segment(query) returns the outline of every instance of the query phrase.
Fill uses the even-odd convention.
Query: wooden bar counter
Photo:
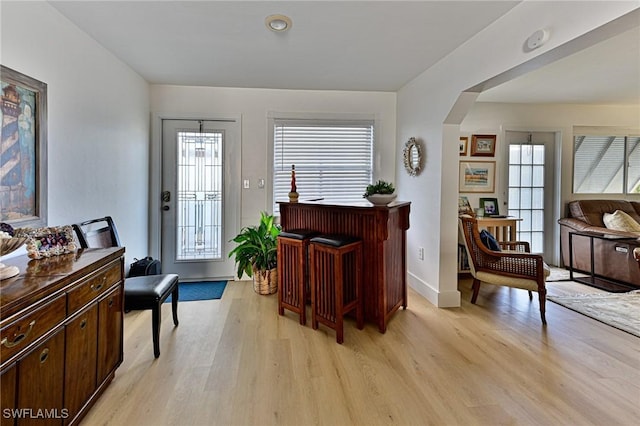
[[[390,318],[400,307],[407,308],[406,269],[406,231],[409,227],[410,202],[394,202],[386,206],[375,206],[364,200],[360,203],[341,204],[321,201],[290,203],[286,202],[279,202],[282,228],[285,232],[297,229],[309,229],[325,234],[334,234],[349,235],[360,238],[363,244],[363,289],[365,321],[377,324],[380,332],[384,333]]]

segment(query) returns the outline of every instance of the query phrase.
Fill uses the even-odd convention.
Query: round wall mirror
[[[404,165],[406,170],[409,175],[414,176],[418,175],[420,173],[422,165],[422,149],[420,143],[412,136],[406,143],[403,151],[404,157]]]

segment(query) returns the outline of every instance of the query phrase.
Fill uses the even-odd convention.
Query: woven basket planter
[[[277,292],[278,279],[277,272],[277,267],[269,270],[256,270],[254,267],[253,272],[253,277],[254,291],[259,294],[263,295],[267,295],[272,294]]]

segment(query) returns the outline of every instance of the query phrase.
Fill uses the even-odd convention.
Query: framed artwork
[[[0,165],[0,222],[6,222],[15,227],[34,227],[46,225],[47,220],[47,189],[46,185],[47,163],[47,85],[39,81],[4,66],[0,66],[0,80],[2,95],[2,123]]]
[[[494,216],[499,215],[499,209],[498,202],[497,198],[480,198],[479,201],[480,206],[484,211],[484,216]]]
[[[474,216],[474,214],[473,210],[470,205],[468,198],[465,196],[459,196],[459,200],[458,209],[459,216],[462,215],[467,215]]]
[[[495,161],[460,161],[459,166],[459,192],[492,193],[495,191]]]
[[[472,135],[471,150],[471,156],[495,156],[496,135]]]
[[[468,137],[460,137],[459,148],[459,155],[461,156],[465,156],[467,155],[468,147]]]

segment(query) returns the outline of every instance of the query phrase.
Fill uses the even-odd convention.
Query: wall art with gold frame
[[[472,135],[471,148],[471,156],[488,156],[492,157],[495,155],[496,143],[496,135]]]

